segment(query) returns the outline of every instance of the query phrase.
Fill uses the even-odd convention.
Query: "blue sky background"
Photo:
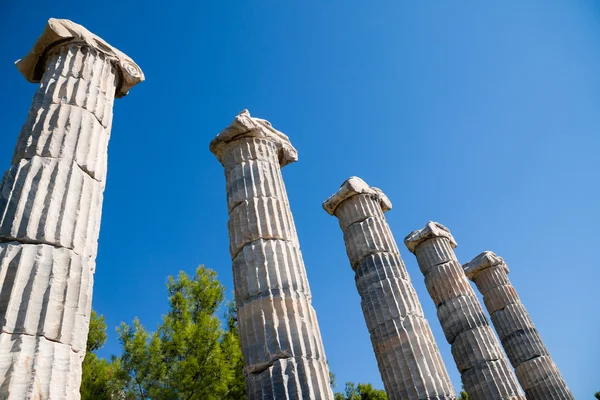
[[[320,204],[353,174],[382,189],[395,204],[388,218],[456,388],[460,389],[460,379],[413,255],[401,243],[406,234],[433,219],[448,226],[458,241],[457,256],[464,263],[485,249],[504,256],[511,269],[511,279],[577,399],[591,398],[600,388],[600,344],[598,243],[599,209],[600,3],[594,0],[417,2],[399,1],[261,1],[169,2],[168,8],[155,1],[56,2],[3,0],[0,4],[1,39],[0,66],[1,108],[0,162],[8,169],[14,144],[37,87],[22,78],[12,63],[30,49],[49,17],[68,18],[82,24],[131,56],[143,69],[148,80],[116,101],[93,306],[108,319],[109,339],[103,355],[117,354],[119,348],[114,327],[137,316],[152,330],[167,308],[165,278],[182,270],[192,273],[200,263],[216,270],[231,296],[232,282],[228,245],[225,182],[222,167],[208,150],[209,141],[244,107],[286,133],[299,151],[300,161],[283,170],[330,365],[341,387],[345,381],[365,381],[382,387],[337,220],[323,212]]]

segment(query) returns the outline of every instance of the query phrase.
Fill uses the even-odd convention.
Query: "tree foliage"
[[[351,382],[346,383],[344,393],[339,392],[335,393],[334,398],[336,400],[386,400],[388,399],[385,391],[373,388],[371,384],[360,383],[357,385]]]
[[[600,400],[600,392],[596,392],[594,395],[595,398],[599,400]]]
[[[176,399],[189,400],[238,400],[246,398],[245,385],[242,369],[243,363],[237,328],[237,318],[234,305],[228,305],[224,328],[218,315],[225,300],[224,288],[217,279],[215,271],[200,266],[193,278],[182,272],[175,278],[169,277],[167,285],[170,307],[155,332],[148,332],[137,318],[129,325],[124,323],[117,329],[122,349],[122,355],[110,361],[95,359],[108,364],[99,369],[90,364],[84,374],[99,370],[103,371],[114,370],[106,379],[84,380],[81,394],[94,391],[94,381],[109,397],[85,397],[90,399],[115,398],[126,400]],[[103,336],[90,333],[91,341],[95,341],[94,337]],[[94,323],[100,327],[106,327],[102,319],[102,323]],[[95,372],[100,378],[105,375]]]
[[[114,399],[120,391],[121,382],[123,378],[118,359],[112,359],[110,362],[97,356],[96,351],[100,349],[104,344],[106,340],[106,325],[104,317],[98,315],[95,311],[91,311],[90,326],[87,340],[86,353],[83,363],[82,368],[81,400],[107,400]]]

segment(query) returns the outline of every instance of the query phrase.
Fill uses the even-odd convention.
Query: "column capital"
[[[29,82],[39,83],[45,71],[48,54],[55,48],[73,43],[89,47],[108,56],[118,71],[119,78],[115,97],[119,98],[127,95],[131,88],[145,79],[143,72],[137,64],[129,57],[80,25],[66,19],[60,19],[50,18],[43,32],[27,55],[15,63],[19,70]]]
[[[282,167],[298,160],[297,150],[292,145],[288,137],[281,132],[273,128],[270,122],[259,118],[251,117],[249,111],[245,109],[236,116],[230,125],[218,134],[210,143],[210,150],[222,163],[222,157],[225,150],[235,141],[239,139],[251,137],[262,138],[270,140],[275,143],[278,149],[278,153],[280,165]]]
[[[359,194],[370,194],[378,197],[380,206],[381,206],[383,212],[387,212],[392,208],[392,204],[388,197],[378,188],[369,186],[365,181],[358,177],[352,176],[343,183],[337,192],[328,198],[322,205],[325,211],[331,215],[334,215],[335,211],[340,204],[349,198]]]
[[[510,272],[507,266],[502,257],[497,256],[496,254],[490,251],[484,251],[468,262],[463,265],[463,268],[467,277],[472,280],[478,273],[487,268],[498,266],[504,269],[507,274]]]
[[[439,237],[443,237],[448,239],[452,248],[456,248],[457,244],[450,232],[445,226],[437,222],[429,221],[424,228],[411,232],[404,240],[406,247],[413,253],[415,253],[416,248],[423,242],[429,239]]]

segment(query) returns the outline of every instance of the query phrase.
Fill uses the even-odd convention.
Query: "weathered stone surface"
[[[2,326],[0,337],[0,399],[79,399],[79,389],[91,309],[93,278],[106,173],[107,147],[110,134],[114,98],[124,96],[133,85],[144,79],[140,69],[126,56],[72,21],[51,19],[44,32],[28,55],[16,64],[29,81],[40,83],[27,119],[20,133],[10,169],[5,173],[0,184],[0,322]]]
[[[48,68],[33,99],[33,108],[39,108],[55,104],[65,104],[77,107],[90,113],[105,127],[109,128],[112,121],[112,112],[114,100],[114,93],[112,89],[104,93],[99,86],[99,82],[89,81],[81,77],[63,76],[62,69],[71,67],[66,60],[73,52],[85,52],[88,56],[87,63],[105,66],[101,72],[104,76],[102,80],[114,82],[116,71],[106,59],[104,54],[91,49],[85,49],[76,44],[72,45],[56,49],[53,53],[54,59],[50,59]],[[110,86],[114,86],[113,82]]]
[[[17,61],[16,64],[21,73],[31,82],[37,83],[44,78],[48,55],[54,48],[71,43],[76,44],[81,48],[92,49],[105,55],[116,68],[120,77],[116,92],[110,95],[118,98],[126,95],[132,87],[144,80],[144,75],[140,68],[134,63],[132,59],[80,25],[68,20],[51,18],[48,22],[43,32],[29,53],[22,59]],[[80,59],[74,54],[66,60],[70,62],[71,66],[64,66],[63,76],[73,75],[74,77],[86,80],[98,79],[98,70],[86,66],[86,59]],[[103,82],[98,86],[102,88],[108,86],[111,82]]]
[[[33,245],[16,242],[0,243],[0,314],[4,318],[0,321],[2,332],[14,334],[38,335],[52,341],[70,345],[74,352],[85,351],[90,314],[93,280],[93,261],[88,261],[71,250],[45,245]]]
[[[74,162],[55,158],[34,156],[30,159],[24,159],[13,165],[5,176],[0,195],[0,203],[2,211],[0,215],[0,240],[17,240],[23,243],[44,243],[73,250],[77,254],[95,257],[100,224],[104,184],[93,179],[79,168]]]
[[[253,399],[322,399],[322,393],[329,391],[328,385],[329,377],[318,376],[318,372],[322,372],[328,369],[326,362],[322,360],[308,359],[300,357],[296,358],[277,359],[273,364],[263,371],[252,374],[247,376],[248,398]]]
[[[101,182],[105,180],[105,172],[107,168],[107,147],[109,139],[108,129],[104,128],[93,114],[81,108],[65,104],[50,104],[49,106],[40,108],[32,108],[25,124],[21,130],[13,156],[13,164],[17,164],[24,159],[30,159],[36,156],[60,159],[64,161],[74,161],[80,168],[94,179]]]
[[[487,251],[478,255],[471,261],[463,266],[466,275],[475,283],[482,294],[487,308],[505,351],[515,370],[518,379],[525,392],[527,399],[532,400],[552,399],[563,400],[570,400],[574,398],[548,352],[530,317],[517,294],[508,277],[509,270],[503,259],[492,252]]]
[[[2,332],[0,336],[0,378],[0,399],[29,399],[33,400],[42,399],[80,399],[79,391],[81,376],[81,366],[85,351],[75,352],[69,345],[51,341],[40,335],[13,334]]]
[[[479,365],[478,368],[472,368],[466,371],[461,375],[464,388],[469,395],[469,399],[501,399],[522,400],[526,398],[515,390],[514,374],[506,362],[502,360],[491,360]]]
[[[389,399],[454,399],[455,395],[428,323],[425,318],[416,293],[408,276],[395,241],[383,214],[391,208],[391,203],[381,190],[369,187],[361,178],[350,177],[336,193],[323,203],[323,207],[328,213],[337,217],[343,232],[348,256],[352,268],[355,272],[356,285],[361,297],[361,304],[384,385]]]
[[[439,223],[429,222],[423,229],[411,232],[405,239],[406,247],[416,255],[419,266],[424,275],[427,288],[438,310],[438,316],[447,339],[452,347],[452,352],[463,382],[464,389],[472,400],[520,399],[524,398],[499,344],[490,327],[482,308],[461,267],[457,260],[453,250],[457,245],[449,230]]]
[[[232,123],[211,142],[210,149],[224,166],[226,179],[230,242],[241,345],[244,358],[248,399],[333,399],[333,394],[329,386],[329,371],[315,312],[311,305],[311,294],[292,216],[280,169],[298,158],[287,136],[273,128],[268,121],[251,117],[245,109]]]
[[[536,357],[519,365],[516,369],[516,374],[523,386],[528,388],[526,391],[527,398],[539,400],[546,399],[552,400],[559,399],[572,399],[573,397],[565,382],[552,359],[548,356]]]
[[[231,124],[220,133],[210,144],[210,150],[224,166],[226,173],[233,167],[250,160],[262,160],[270,162],[270,153],[275,149],[278,164],[281,168],[298,160],[297,150],[291,144],[288,137],[278,130],[274,129],[269,121],[251,116],[248,110],[244,110],[235,117]],[[252,138],[257,140],[246,140],[240,143],[232,149],[231,143],[237,141]]]

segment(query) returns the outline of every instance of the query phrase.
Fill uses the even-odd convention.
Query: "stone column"
[[[437,222],[429,222],[423,229],[411,232],[404,240],[408,249],[415,254],[420,268],[424,275],[427,288],[437,308],[437,313],[447,340],[452,345],[452,353],[461,376],[464,388],[471,400],[524,399],[521,390],[493,332],[475,293],[454,253],[456,242],[447,228]]]
[[[19,135],[11,166],[0,183],[0,384],[0,399],[78,399],[81,376],[81,365],[85,353],[90,314],[94,269],[106,172],[107,146],[110,133],[114,97],[124,97],[132,86],[143,80],[143,73],[131,59],[79,25],[67,20],[50,19],[44,31],[28,55],[16,63],[19,70],[31,82],[41,82],[27,119]]]
[[[345,181],[338,191],[322,204],[328,213],[337,217],[344,236],[344,240],[351,266],[355,273],[356,286],[361,297],[361,304],[384,385],[389,399],[423,400],[428,399],[455,399],[455,394],[437,346],[405,267],[393,236],[383,213],[391,209],[391,202],[380,189],[370,187],[358,177],[352,177]]]
[[[463,266],[466,275],[477,285],[505,351],[516,372],[517,377],[529,400],[573,400],[574,398],[548,351],[508,277],[509,270],[503,259],[492,252],[487,251],[480,254],[471,261]]]
[[[247,388],[249,399],[332,399],[333,395],[329,385],[329,372],[315,311],[311,305],[311,296],[297,235],[280,169],[286,165],[297,160],[297,153],[286,136],[273,128],[268,121],[252,117],[245,109],[234,121],[211,142],[210,149],[222,164],[225,170],[229,219],[230,251],[232,260],[236,301]]]

